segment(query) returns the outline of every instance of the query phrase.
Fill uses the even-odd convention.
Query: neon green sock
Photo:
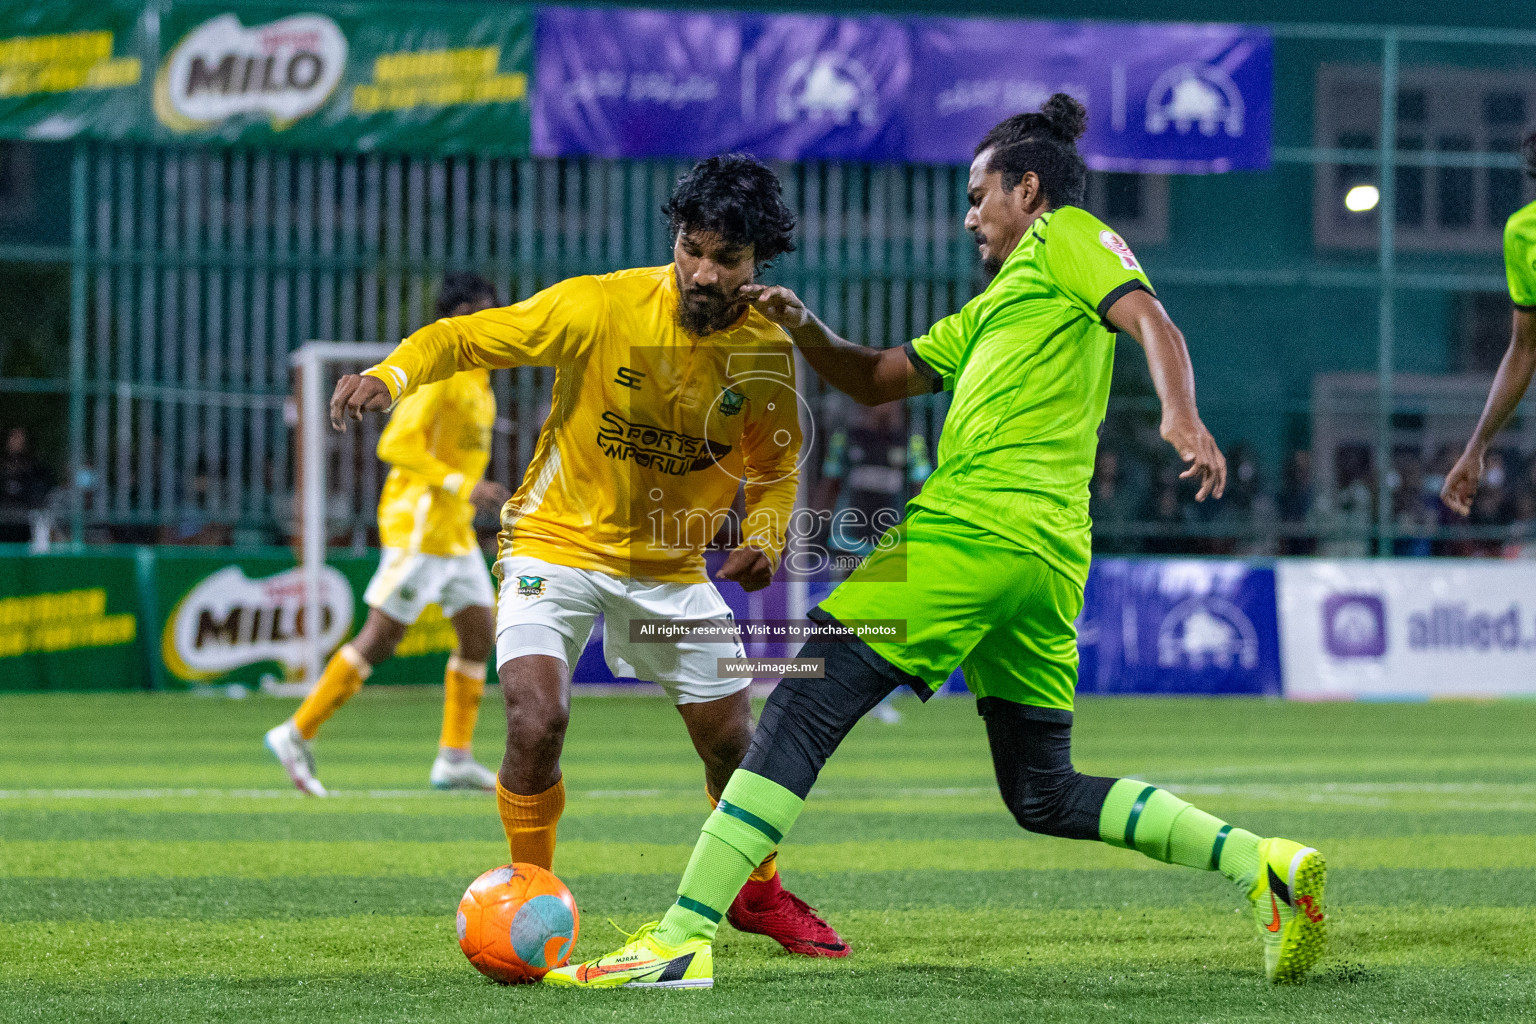
[[[751,872],[779,844],[802,810],[805,801],[775,782],[739,769],[731,777],[714,812],[707,819],[679,886],[677,902],[669,909],[654,935],[669,946],[696,939],[713,940],[718,924]]]
[[[1100,836],[1105,843],[1138,851],[1157,860],[1205,870],[1218,870],[1226,877],[1245,889],[1251,886],[1259,868],[1258,835],[1230,825],[1162,789],[1136,780],[1122,779],[1113,785],[1100,812]]]

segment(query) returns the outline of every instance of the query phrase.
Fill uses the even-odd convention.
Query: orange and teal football
[[[457,916],[457,933],[461,949],[478,971],[501,983],[535,982],[547,972],[568,962],[579,931],[579,912],[570,890],[552,872],[534,865],[519,863],[489,869],[471,884],[460,901]]]

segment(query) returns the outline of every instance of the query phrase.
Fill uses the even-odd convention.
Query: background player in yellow
[[[494,637],[494,589],[472,526],[476,507],[498,508],[510,495],[503,484],[484,480],[496,410],[487,369],[472,369],[421,389],[399,403],[379,440],[378,456],[391,467],[380,497],[378,517],[382,558],[364,598],[371,611],[358,635],[334,653],[315,688],[291,718],[268,732],[264,741],[303,792],[324,797],[310,745],[322,723],[358,691],[376,666],[390,658],[407,630],[430,604],[438,604],[454,626],[458,642],[445,671],[445,705],[439,748],[428,777],[433,788],[495,789],[495,774],[471,758],[472,737]],[[439,316],[464,316],[499,305],[492,285],[475,274],[457,273],[446,276],[436,304]]]
[[[1507,282],[1513,305],[1511,341],[1498,370],[1489,395],[1470,441],[1446,479],[1441,496],[1446,505],[1463,516],[1469,515],[1481,478],[1488,446],[1522,401],[1536,368],[1536,201],[1511,214],[1504,229],[1504,248]],[[1536,179],[1536,130],[1525,136],[1522,145],[1525,173]]]
[[[741,291],[767,262],[792,249],[793,219],[774,174],[755,158],[734,155],[703,160],[681,179],[665,207],[673,238],[673,264],[566,280],[509,307],[439,321],[413,334],[379,366],[339,381],[331,405],[333,424],[391,405],[422,385],[472,368],[534,365],[557,367],[551,410],[520,488],[502,513],[496,660],[507,709],[508,739],[497,799],[513,860],[550,867],[564,795],[560,756],[569,715],[570,671],[602,614],[605,656],[613,672],[659,683],[672,696],[704,765],[708,795],[716,799],[752,741],[748,678],[721,676],[719,660],[743,655],[729,608],[706,574],[702,551],[727,522],[737,490],[745,484],[743,538],[716,575],[752,591],[767,586],[778,564],[795,498],[801,442],[792,353],[786,333],[749,306]],[[736,928],[770,935],[793,952],[814,956],[844,956],[849,948],[805,903],[783,888],[768,850],[727,911]],[[726,627],[723,637],[648,642],[630,629],[642,620],[710,620]]]

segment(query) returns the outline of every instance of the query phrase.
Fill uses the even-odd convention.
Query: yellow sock
[[[749,875],[749,881],[764,882],[770,880],[777,874],[776,860],[777,856],[777,848],[771,851]],[[712,809],[718,806],[718,798],[706,790],[706,796],[711,805]]]
[[[474,663],[453,655],[448,660],[444,676],[445,698],[440,746],[468,750],[471,746],[479,705],[484,689],[486,667],[484,663]]]
[[[563,778],[542,793],[531,795],[516,794],[506,789],[498,779],[497,790],[498,809],[509,845],[512,863],[530,863],[550,870],[556,839],[556,827],[565,803]]]
[[[329,661],[315,687],[299,707],[292,719],[300,735],[307,740],[313,739],[319,728],[332,714],[357,693],[374,669],[355,648],[348,644],[338,649]]]

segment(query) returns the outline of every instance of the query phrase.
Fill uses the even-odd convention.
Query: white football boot
[[[327,791],[315,776],[315,763],[310,743],[301,736],[291,721],[286,721],[265,733],[264,743],[286,770],[294,784],[301,792],[318,797],[327,797]]]
[[[497,774],[478,762],[464,752],[440,748],[431,768],[429,779],[432,788],[442,790],[480,790],[494,792],[497,787]]]

